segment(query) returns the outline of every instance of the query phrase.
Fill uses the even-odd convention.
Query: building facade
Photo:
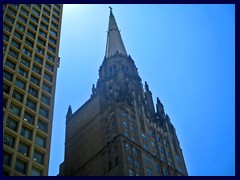
[[[60,58],[58,57],[59,49],[62,14],[63,5],[57,4],[4,4],[3,7],[3,174],[7,176],[14,176],[31,175],[35,176],[44,175],[48,175],[49,160],[52,126],[57,70]]]
[[[60,166],[59,176],[64,176],[184,176],[188,175],[183,156],[174,126],[171,124],[169,116],[165,114],[163,106],[158,97],[155,111],[151,92],[147,83],[145,82],[144,88],[133,59],[128,55],[123,42],[116,22],[111,9],[110,11],[109,23],[105,56],[102,64],[99,70],[99,78],[96,85],[96,88],[93,84],[91,98],[75,112],[73,113],[70,105],[66,117],[65,155],[64,161]]]

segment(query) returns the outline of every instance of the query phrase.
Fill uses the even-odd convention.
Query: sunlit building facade
[[[164,111],[163,106],[158,97],[155,110],[151,92],[147,83],[143,86],[140,76],[133,60],[127,53],[112,11],[110,9],[110,13],[105,56],[103,62],[99,70],[99,78],[96,85],[93,85],[90,99],[86,102],[77,110],[73,113],[70,105],[66,117],[65,155],[64,162],[60,165],[59,176],[186,176],[188,175],[183,156],[174,126],[172,124],[169,117]]]
[[[3,7],[3,175],[8,176],[35,176],[48,175],[49,160],[53,115],[55,90],[57,71],[60,59],[58,56],[59,51],[60,35],[63,5],[59,4],[4,4]]]

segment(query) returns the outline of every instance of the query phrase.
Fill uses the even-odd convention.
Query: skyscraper
[[[183,156],[175,130],[174,126],[171,124],[169,116],[165,114],[163,106],[158,97],[157,99],[156,112],[153,103],[152,94],[146,81],[144,90],[141,78],[139,77],[137,69],[133,60],[127,53],[111,8],[110,13],[105,56],[102,64],[99,70],[99,78],[96,85],[93,85],[90,99],[81,106],[78,110],[73,113],[70,105],[66,117],[65,155],[64,161],[60,166],[59,176],[99,175],[110,176],[116,175],[157,176],[165,175],[166,176],[181,176],[188,175]]]
[[[3,85],[3,154],[3,174],[12,176],[17,175],[48,175],[49,158],[52,126],[57,70],[60,60],[58,56],[59,50],[61,22],[62,16],[62,10],[63,6],[59,4],[3,4]]]

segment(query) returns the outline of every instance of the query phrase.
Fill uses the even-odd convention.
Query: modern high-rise
[[[155,110],[151,92],[146,81],[144,89],[133,59],[128,55],[123,42],[116,22],[111,9],[107,34],[107,39],[105,56],[102,64],[99,70],[99,78],[96,85],[93,85],[90,99],[86,102],[77,110],[73,113],[70,105],[66,117],[65,155],[64,161],[60,166],[59,176],[143,176],[186,176],[188,175],[179,141],[177,137],[175,129],[171,122],[169,117],[164,111],[163,105],[157,97],[156,112]]]
[[[57,70],[59,66],[59,62],[60,58],[58,57],[59,49],[62,14],[63,5],[59,4],[4,4],[3,7],[3,174],[9,176],[34,175],[32,176],[48,175],[49,160],[53,115]]]

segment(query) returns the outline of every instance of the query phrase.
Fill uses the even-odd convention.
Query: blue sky
[[[157,97],[159,97],[176,130],[180,143],[189,175],[235,175],[235,43],[235,5],[121,5],[113,4],[112,8],[128,54],[133,58],[143,82],[147,81],[155,102]],[[98,77],[98,70],[103,60],[105,52],[109,12],[108,4],[102,5],[64,5],[61,36],[60,53],[61,62],[58,70],[55,100],[49,175],[57,175],[59,166],[64,159],[65,121],[68,106],[71,105],[74,112],[90,98],[92,83],[96,84]]]

